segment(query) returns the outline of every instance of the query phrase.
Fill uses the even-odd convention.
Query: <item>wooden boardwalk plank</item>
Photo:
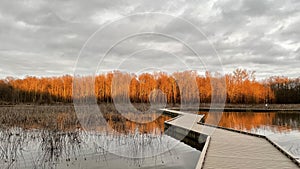
[[[216,132],[211,136],[211,140],[204,165],[204,168],[297,168],[299,167],[279,151],[266,140],[264,138],[260,138],[232,132],[220,129],[216,129]],[[239,138],[232,139],[228,138],[227,134],[231,133],[230,134],[234,133]],[[248,141],[250,140],[256,140],[254,141]],[[223,140],[226,138],[226,141]]]

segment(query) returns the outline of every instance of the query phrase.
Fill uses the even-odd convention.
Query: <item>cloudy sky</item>
[[[72,0],[22,0],[16,1],[0,0],[0,78],[8,76],[23,77],[27,75],[42,76],[49,76],[65,74],[103,72],[116,69],[125,70],[137,73],[148,71],[180,71],[189,69],[201,71],[205,70],[231,72],[238,67],[256,71],[257,78],[262,78],[274,75],[283,75],[293,77],[298,77],[300,61],[300,0],[275,1],[267,0],[224,0],[220,1],[192,0],[168,1],[156,2],[152,0],[144,1],[116,1],[92,0],[88,1]]]

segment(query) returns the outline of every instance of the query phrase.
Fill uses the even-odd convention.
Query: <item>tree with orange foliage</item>
[[[153,74],[145,73],[138,75],[115,71],[93,77],[89,76],[76,77],[77,85],[79,91],[76,91],[74,96],[72,91],[73,83],[73,77],[69,75],[58,77],[46,77],[40,78],[27,76],[23,79],[6,78],[0,81],[0,101],[14,104],[21,103],[55,103],[59,102],[68,103],[73,102],[72,98],[85,98],[86,100],[92,97],[96,97],[99,102],[111,102],[115,99],[125,99],[129,98],[131,102],[149,102],[149,96],[156,101],[163,101],[165,95],[167,103],[173,104],[178,103],[186,104],[199,102],[204,103],[210,103],[212,98],[212,93],[215,94],[214,99],[222,101],[222,98],[227,97],[226,103],[246,104],[263,103],[267,102],[272,103],[300,103],[300,78],[292,79],[284,77],[272,77],[264,81],[260,82],[255,79],[255,72],[242,69],[237,69],[232,73],[223,76],[216,74],[213,75],[209,72],[205,72],[205,76],[201,76],[194,71],[176,72],[170,75],[162,72],[157,72]],[[224,88],[223,79],[226,83],[226,96],[223,95]],[[94,90],[90,89],[95,86]]]

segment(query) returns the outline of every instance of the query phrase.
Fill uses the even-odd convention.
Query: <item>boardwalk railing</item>
[[[205,144],[201,152],[201,153],[198,163],[196,167],[196,169],[202,169],[204,165],[206,155],[210,142],[210,136],[208,136],[206,140]]]

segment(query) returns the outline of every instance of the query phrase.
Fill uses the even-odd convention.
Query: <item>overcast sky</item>
[[[243,68],[256,71],[256,77],[261,78],[276,75],[283,75],[293,77],[299,77],[300,65],[300,0],[279,0],[275,1],[267,0],[230,0],[216,1],[198,0],[176,1],[172,0],[166,1],[134,1],[91,0],[87,1],[75,0],[20,0],[16,1],[0,0],[0,78],[8,76],[23,77],[27,75],[42,76],[48,76],[79,73],[88,72],[103,72],[115,69],[125,70],[137,73],[148,71],[180,71],[188,69],[206,70],[223,67],[224,72],[230,72],[237,68]],[[143,34],[139,36],[125,37],[140,31],[160,33],[162,34]],[[147,12],[163,13],[149,16],[130,16]],[[201,32],[203,36],[198,36],[195,27]],[[77,58],[81,50],[81,54],[75,69]],[[108,48],[112,49],[107,53]],[[215,48],[218,54],[214,53]]]

